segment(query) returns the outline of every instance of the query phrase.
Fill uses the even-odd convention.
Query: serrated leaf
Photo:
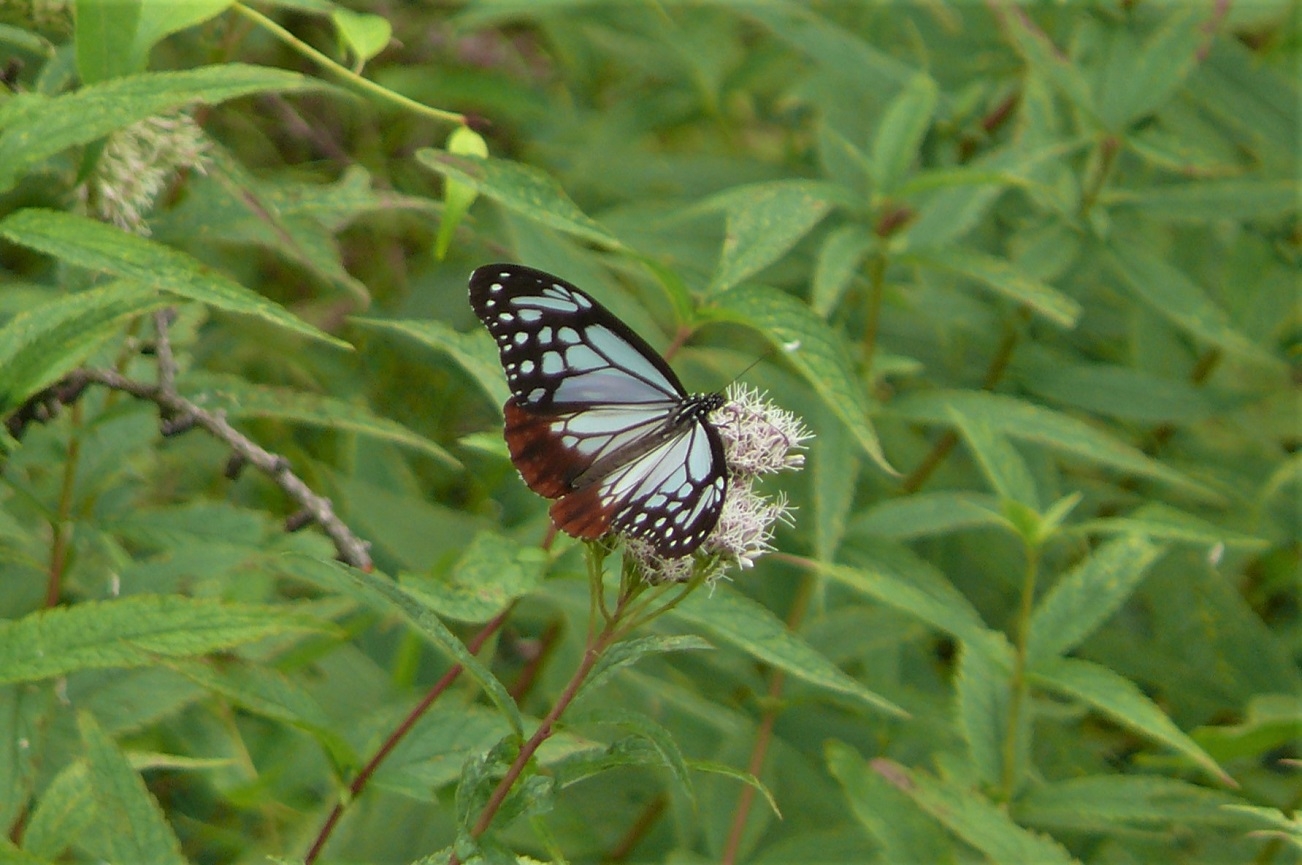
[[[0,682],[32,681],[69,674],[78,670],[144,666],[157,662],[158,657],[185,658],[231,648],[276,635],[330,631],[330,624],[295,613],[293,607],[236,604],[174,596],[137,595],[110,601],[90,601],[71,606],[45,609],[11,621],[0,622]]]
[[[506,537],[494,532],[485,531],[477,534],[469,542],[449,573],[413,574],[404,572],[398,576],[403,588],[418,596],[440,615],[465,622],[485,622],[501,612],[514,600],[532,591],[541,583],[547,564],[546,554],[535,547],[523,547]]]
[[[9,190],[26,173],[46,159],[70,147],[90,143],[115,130],[154,115],[196,103],[213,104],[257,92],[292,92],[326,87],[319,82],[296,73],[241,64],[226,64],[176,72],[150,73],[116,78],[52,98],[28,103],[21,121],[0,127],[0,192]]]
[[[49,689],[36,690],[18,686],[0,686],[0,824],[12,825],[29,806],[29,800],[37,774],[39,757],[43,752],[44,732],[48,725],[53,696]]]
[[[1138,246],[1115,240],[1105,259],[1138,298],[1179,328],[1230,353],[1275,369],[1282,369],[1282,362],[1258,343],[1234,328],[1225,312],[1191,279],[1169,262]]]
[[[440,174],[476,191],[512,211],[551,228],[609,249],[621,249],[624,245],[603,227],[585,214],[566,194],[552,176],[534,167],[503,160],[455,154],[424,148],[416,153],[418,161]]]
[[[418,450],[449,467],[460,468],[459,461],[436,443],[392,420],[375,415],[365,407],[328,396],[284,388],[255,384],[233,376],[199,374],[186,376],[182,381],[183,392],[200,403],[208,411],[223,411],[228,419],[267,418],[353,433]]]
[[[1034,312],[1063,327],[1073,327],[1083,311],[1079,303],[1040,280],[1023,271],[1012,262],[972,249],[958,246],[912,249],[899,257],[900,261],[937,269],[968,278],[1015,302],[1023,304]]]
[[[37,801],[25,828],[23,839],[24,849],[34,855],[51,859],[58,857],[69,845],[77,843],[95,819],[94,799],[89,787],[87,763],[83,760],[77,760],[65,766],[45,788]]]
[[[1286,749],[1295,741],[1302,726],[1302,695],[1294,693],[1256,694],[1249,700],[1242,723],[1198,727],[1190,736],[1219,762],[1245,758],[1256,758],[1275,749]]]
[[[954,861],[953,846],[947,843],[944,835],[935,831],[935,824],[900,791],[890,784],[879,774],[870,770],[867,762],[849,745],[834,740],[826,743],[824,749],[828,769],[840,785],[855,816],[882,850],[882,862],[913,862],[940,865]]]
[[[938,99],[938,89],[934,80],[925,73],[917,73],[887,106],[878,124],[872,144],[870,165],[876,185],[878,194],[889,194],[902,180],[916,157],[933,115]]]
[[[1127,30],[1118,28],[1114,36],[1114,49],[1102,65],[1103,79],[1099,90],[1098,105],[1100,117],[1107,129],[1122,134],[1127,126],[1159,108],[1182,83],[1198,61],[1198,50],[1210,40],[1212,22],[1207,19],[1214,14],[1207,7],[1191,4],[1183,8],[1174,7],[1156,32],[1142,44],[1137,43]]]
[[[367,318],[349,318],[350,322],[364,328],[397,333],[414,339],[449,356],[465,369],[488,396],[499,413],[510,394],[500,363],[497,348],[488,333],[481,328],[469,333],[458,332],[440,321],[386,320]]]
[[[649,744],[694,807],[695,803],[695,791],[687,764],[680,749],[671,732],[644,714],[614,707],[588,711],[570,721],[576,724],[596,724],[604,726],[612,726],[630,733]]]
[[[511,725],[515,735],[519,735],[523,722],[515,702],[500,682],[437,617],[422,601],[377,571],[364,572],[339,563],[295,554],[284,557],[290,572],[303,579],[332,591],[341,591],[370,605],[400,613],[429,641],[448,655],[476,680]]]
[[[886,460],[869,416],[869,405],[848,350],[839,335],[802,303],[781,291],[761,286],[750,285],[738,287],[715,297],[710,305],[701,309],[700,314],[708,320],[732,321],[751,327],[777,347],[784,350],[784,356],[809,382],[830,410],[836,414],[854,436],[867,455],[887,473],[895,473]]]
[[[708,295],[717,295],[732,288],[782,257],[822,219],[831,207],[833,194],[828,184],[802,180],[783,180],[732,188],[703,202],[696,209],[724,211],[726,215],[725,237],[718,264],[707,291]]]
[[[1030,680],[1036,685],[1077,699],[1132,730],[1183,755],[1218,781],[1229,784],[1234,783],[1208,754],[1174,724],[1168,716],[1133,683],[1106,667],[1082,659],[1057,657],[1041,660],[1029,674]]]
[[[283,308],[178,250],[91,219],[64,212],[29,207],[13,213],[0,222],[0,233],[15,243],[41,251],[69,264],[130,279],[175,296],[197,301],[221,310],[254,317],[288,330],[344,348],[351,348],[346,342],[323,332],[292,315]]]
[[[1047,660],[1075,648],[1120,607],[1138,586],[1148,569],[1164,551],[1141,536],[1129,536],[1112,541],[1097,549],[1086,559],[1057,581],[1037,605],[1030,621],[1027,648],[1028,665],[1034,667],[1042,660]]]
[[[1041,445],[1112,468],[1150,478],[1213,500],[1220,498],[1206,487],[1147,456],[1137,449],[1096,428],[1065,414],[1009,396],[976,391],[933,391],[908,395],[890,403],[890,412],[911,421],[948,426],[952,424],[949,413],[952,406],[968,416],[984,418],[995,429],[1014,439]]]
[[[604,652],[582,684],[579,695],[585,695],[598,689],[617,672],[634,664],[646,656],[671,652],[701,650],[711,650],[715,648],[707,641],[694,635],[652,635],[650,636],[623,640],[611,646]]]
[[[6,414],[33,394],[52,383],[86,359],[108,339],[119,332],[125,320],[166,306],[172,300],[153,287],[131,280],[119,280],[98,288],[58,298],[14,316],[0,331],[0,414]]]
[[[1094,96],[1082,71],[1050,39],[1032,20],[1027,10],[1012,3],[1001,3],[993,9],[1004,26],[1004,30],[1012,39],[1013,44],[1033,72],[1046,80],[1087,117],[1096,118],[1097,114]]]
[[[1139,534],[1154,540],[1181,542],[1252,549],[1262,549],[1270,545],[1266,539],[1231,531],[1224,527],[1159,502],[1148,502],[1126,515],[1084,521],[1070,526],[1068,530],[1074,533],[1096,535]]]
[[[935,492],[885,500],[871,506],[852,521],[850,531],[855,534],[871,534],[890,539],[901,540],[945,534],[977,527],[991,526],[1008,527],[1008,521],[1001,512],[998,500],[987,494],[971,492]]]
[[[467,761],[485,752],[511,731],[502,715],[485,706],[436,703],[418,719],[410,731],[402,737],[377,770],[373,780],[378,786],[421,802],[437,802],[440,790],[458,778]],[[388,736],[397,720],[385,717],[383,726],[372,738]]]
[[[1018,826],[1002,808],[978,793],[949,780],[936,778],[924,772],[912,771],[893,761],[880,758],[871,762],[873,769],[956,836],[983,853],[988,861],[997,865],[1020,865],[1033,862],[1039,865],[1073,865],[1077,861],[1053,839]]]
[[[700,592],[690,595],[670,614],[701,628],[762,661],[810,684],[854,698],[868,707],[899,717],[907,716],[906,712],[849,676],[792,631],[768,609],[724,586],[720,586],[710,595]]]
[[[77,718],[86,750],[87,779],[95,802],[95,822],[102,826],[99,835],[107,846],[108,861],[187,865],[179,841],[169,825],[162,809],[114,742],[98,725],[89,713],[81,712]]]

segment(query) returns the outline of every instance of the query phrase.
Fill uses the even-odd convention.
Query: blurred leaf
[[[77,760],[66,765],[43,790],[32,812],[23,837],[24,850],[32,855],[53,859],[69,846],[78,842],[98,816],[88,778],[87,761]]]
[[[811,454],[813,495],[816,513],[815,522],[815,549],[817,558],[826,562],[833,559],[845,533],[848,518],[853,509],[855,492],[860,475],[860,466],[856,444],[840,422],[829,415],[824,422],[816,425],[819,433],[810,446]],[[831,415],[825,408],[822,414]]]
[[[855,223],[850,223],[839,227],[830,233],[820,247],[814,272],[810,300],[810,305],[816,314],[825,318],[840,304],[855,274],[872,246],[872,241],[866,227]]]
[[[862,512],[851,522],[851,531],[900,540],[937,535],[985,526],[1007,527],[1007,520],[1000,511],[998,501],[990,495],[972,492],[937,492],[919,494],[881,501]]]
[[[1218,781],[1229,784],[1233,783],[1213,759],[1175,725],[1166,714],[1131,682],[1107,668],[1088,661],[1072,658],[1043,658],[1038,658],[1030,673],[1030,680],[1043,688],[1077,699],[1115,721],[1154,741],[1177,751]]]
[[[1219,762],[1245,758],[1257,758],[1275,749],[1288,750],[1295,742],[1302,727],[1302,698],[1297,694],[1280,693],[1255,695],[1249,702],[1242,722],[1237,724],[1201,726],[1192,732],[1191,738]]]
[[[1126,601],[1163,550],[1141,536],[1128,536],[1111,541],[1097,549],[1071,571],[1059,578],[1037,605],[1030,620],[1026,651],[1028,664],[1032,667],[1075,648]]]
[[[213,105],[243,95],[261,92],[292,92],[326,87],[312,79],[286,71],[239,64],[226,64],[176,72],[146,73],[104,81],[54,98],[28,102],[20,122],[0,126],[0,192],[7,191],[25,174],[45,160],[70,147],[90,143],[112,131],[157,114],[196,103]]]
[[[1198,49],[1209,41],[1214,12],[1206,6],[1191,4],[1182,8],[1176,6],[1157,29],[1142,45],[1137,42],[1126,28],[1117,28],[1114,32],[1108,59],[1102,66],[1104,74],[1099,93],[1098,106],[1102,123],[1111,131],[1121,133],[1127,126],[1160,107],[1196,65]]]
[[[1133,244],[1118,241],[1113,243],[1106,260],[1139,299],[1180,328],[1234,355],[1277,369],[1281,367],[1280,360],[1233,326],[1225,312],[1191,279],[1170,263]]]
[[[876,772],[871,771],[867,762],[848,745],[832,739],[823,747],[829,770],[840,785],[857,820],[880,847],[882,862],[924,862],[943,865],[954,861],[954,852],[944,835],[935,831],[935,824],[900,791]]]
[[[995,429],[1014,439],[1044,446],[1122,471],[1161,481],[1177,488],[1209,498],[1218,498],[1212,491],[1172,469],[1151,459],[1135,448],[1072,417],[1012,397],[980,391],[952,391],[911,394],[890,404],[891,413],[913,421],[947,426],[951,424],[949,410],[955,409],[970,417],[981,418]]]
[[[119,333],[125,320],[167,306],[171,300],[155,288],[132,280],[116,280],[101,287],[59,298],[18,314],[0,329],[0,413],[7,414],[24,401],[74,368],[101,347],[106,340]]]
[[[412,338],[449,356],[465,369],[488,396],[499,412],[510,394],[499,360],[497,347],[487,332],[479,329],[469,333],[458,332],[442,322],[433,320],[412,321],[406,320],[387,320],[353,317],[350,322],[363,328],[396,333]]]
[[[337,9],[332,12],[331,17],[341,41],[355,57],[358,67],[377,55],[388,46],[392,33],[392,26],[389,21],[380,15],[356,13],[346,9]]]
[[[759,660],[810,684],[851,697],[868,707],[897,717],[907,715],[899,707],[868,689],[843,672],[791,630],[768,609],[724,586],[718,586],[712,594],[694,592],[673,610],[671,616],[702,628]]]
[[[429,168],[464,187],[495,201],[509,210],[551,228],[609,249],[621,249],[621,242],[583,212],[566,194],[552,176],[530,166],[503,160],[424,149],[416,152],[416,158]]]
[[[1081,314],[1081,307],[1077,302],[1048,285],[1021,271],[1015,264],[974,250],[956,246],[944,248],[915,249],[898,258],[901,262],[934,268],[968,278],[1017,303],[1026,305],[1032,311],[1063,327],[1073,327]]]
[[[1279,839],[1302,851],[1302,818],[1290,816],[1275,808],[1237,804],[1222,806],[1229,812],[1256,820],[1259,827],[1252,835]]]
[[[349,348],[348,344],[315,328],[290,314],[283,308],[179,251],[93,220],[57,211],[29,208],[12,213],[0,222],[0,234],[14,242],[38,250],[75,266],[135,280],[144,285],[230,312],[252,316],[290,331],[324,341],[341,348]]]
[[[1008,761],[1006,743],[1012,721],[1012,671],[998,658],[991,658],[978,647],[966,643],[961,646],[955,683],[959,728],[967,744],[977,778],[984,787],[996,789],[1004,784],[1006,772],[1016,788],[1024,777],[1029,756],[1031,736],[1030,720],[1026,711],[1018,713],[1013,769],[1005,768]]]
[[[814,181],[789,180],[732,188],[697,205],[700,210],[723,210],[726,214],[726,233],[718,264],[707,291],[710,296],[721,295],[781,258],[823,218],[831,207],[834,193],[830,186]]]
[[[142,70],[147,68],[151,49],[165,37],[214,18],[231,6],[234,0],[140,0],[141,12],[132,47],[133,62],[136,68]]]
[[[459,467],[460,463],[441,446],[394,421],[376,415],[364,407],[326,396],[294,390],[254,384],[232,376],[200,374],[182,378],[183,392],[208,410],[224,412],[228,419],[267,418],[363,435],[417,450],[449,467]]]
[[[83,84],[90,85],[127,75],[144,71],[144,58],[133,56],[131,49],[141,12],[142,0],[75,0],[75,43],[78,74]]]
[[[1247,220],[1285,217],[1298,208],[1296,187],[1289,180],[1262,180],[1235,178],[1220,180],[1203,180],[1111,191],[1111,202],[1114,207],[1133,209],[1145,217],[1180,222],[1203,222],[1211,220]]]
[[[841,338],[803,304],[786,294],[769,288],[751,285],[742,286],[717,296],[711,305],[701,309],[700,313],[705,320],[736,322],[750,327],[784,352],[784,356],[809,382],[830,410],[835,413],[851,432],[867,455],[886,472],[895,473],[886,461],[869,415],[869,405],[855,375],[853,361]]]
[[[889,195],[905,176],[916,157],[931,121],[938,99],[938,89],[934,80],[926,73],[919,73],[909,80],[886,108],[879,123],[872,143],[870,165],[879,195]]]
[[[28,807],[38,769],[37,758],[42,751],[43,729],[47,723],[53,695],[34,691],[20,686],[0,686],[0,821],[11,826]]]
[[[444,185],[444,209],[435,244],[435,255],[440,260],[444,259],[455,230],[464,218],[477,196],[475,188],[448,177]],[[446,145],[448,153],[456,155],[466,155],[483,158],[488,156],[488,147],[482,136],[470,128],[462,126],[455,129],[449,137]]]
[[[1176,779],[1147,776],[1107,775],[1075,778],[1038,785],[1015,803],[1014,815],[1019,821],[1047,829],[1113,834],[1125,827],[1145,826],[1176,827],[1209,826],[1242,828],[1244,821],[1225,810],[1224,806],[1235,801],[1232,796]]]
[[[486,622],[507,608],[512,601],[531,592],[541,583],[547,564],[546,554],[534,547],[523,547],[496,532],[478,532],[465,546],[461,556],[448,573],[399,574],[400,585],[420,598],[442,616],[465,622]]]
[[[616,707],[585,712],[574,721],[585,725],[593,724],[618,728],[627,732],[650,745],[679,788],[694,807],[696,803],[695,790],[687,764],[678,744],[670,731],[646,715]]]
[[[152,863],[163,865],[186,862],[180,843],[169,825],[162,809],[112,739],[105,734],[89,713],[80,712],[78,722],[86,748],[87,777],[94,800],[95,821],[102,828],[98,835],[105,843],[108,861]]]
[[[143,666],[155,663],[159,657],[183,658],[229,649],[271,636],[294,633],[329,632],[329,624],[295,613],[293,607],[244,605],[172,596],[139,595],[111,601],[86,601],[71,607],[56,607],[32,613],[15,620],[0,622],[0,682],[35,681],[86,669]]]
[[[1025,462],[1005,436],[995,430],[988,417],[969,417],[951,405],[950,410],[951,418],[984,475],[995,492],[1004,499],[1019,503],[1033,510],[1038,510],[1039,499],[1034,480]]]
[[[950,781],[933,777],[921,771],[912,771],[890,760],[880,758],[872,761],[872,767],[875,771],[953,834],[982,853],[989,862],[1011,865],[1033,862],[1043,865],[1069,865],[1077,860],[1052,839],[1016,825],[1004,810],[978,793]]]
[[[1098,535],[1141,534],[1152,540],[1205,544],[1211,547],[1221,544],[1230,547],[1261,549],[1269,545],[1265,539],[1239,533],[1158,502],[1149,502],[1126,515],[1084,521],[1071,526],[1069,531]]]
[[[614,644],[604,652],[584,681],[579,694],[584,695],[599,689],[617,672],[631,666],[643,658],[652,655],[683,651],[712,650],[713,646],[708,641],[693,635],[653,635],[645,637],[625,639]]]
[[[1098,118],[1096,104],[1088,82],[1078,66],[1036,25],[1026,9],[1006,0],[1000,0],[992,7],[1003,26],[1003,30],[1031,71],[1049,83],[1088,119]]]

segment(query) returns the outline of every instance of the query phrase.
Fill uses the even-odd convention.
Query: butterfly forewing
[[[688,397],[669,365],[641,338],[586,293],[552,275],[514,264],[479,267],[470,278],[470,303],[496,341],[512,394],[505,408],[506,438],[513,461],[531,490],[557,500],[550,513],[558,526],[575,537],[596,538],[611,530],[646,540],[664,557],[688,554],[706,538],[717,522],[727,485],[721,441],[705,416],[720,403],[718,396]]]

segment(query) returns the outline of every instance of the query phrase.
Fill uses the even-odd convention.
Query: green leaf
[[[1281,218],[1296,210],[1298,206],[1296,185],[1288,179],[1212,179],[1111,191],[1106,202],[1116,208],[1133,209],[1144,217],[1179,222],[1236,221]]]
[[[1069,531],[1086,535],[1142,534],[1153,540],[1174,541],[1206,545],[1213,548],[1219,545],[1257,550],[1269,547],[1269,542],[1262,538],[1231,531],[1223,526],[1208,521],[1158,502],[1147,502],[1128,515],[1082,521],[1069,527]]]
[[[1106,255],[1107,262],[1138,298],[1179,328],[1229,353],[1274,369],[1283,369],[1281,360],[1235,328],[1224,311],[1192,280],[1169,262],[1136,245],[1116,240]]]
[[[465,622],[486,622],[501,612],[514,600],[531,592],[540,585],[547,565],[546,553],[534,547],[523,547],[506,537],[495,532],[483,531],[475,535],[464,548],[461,556],[448,574],[436,573],[421,574],[403,573],[399,575],[400,585],[420,598],[442,616]]]
[[[1021,304],[1050,321],[1064,327],[1074,327],[1081,314],[1080,304],[1043,282],[1024,272],[1014,263],[975,250],[959,246],[913,249],[899,257],[899,261],[937,269],[970,279],[1017,303]]]
[[[1302,817],[1292,817],[1275,808],[1237,804],[1223,806],[1227,811],[1254,820],[1259,827],[1252,835],[1280,839],[1302,852]]]
[[[603,686],[616,672],[631,666],[643,658],[652,655],[683,651],[710,650],[714,648],[709,642],[695,635],[652,635],[650,636],[623,640],[611,646],[604,652],[582,684],[580,695],[591,693]]]
[[[980,527],[1009,527],[1007,519],[1001,512],[998,501],[989,495],[972,492],[936,492],[918,494],[882,501],[870,507],[852,521],[850,531],[854,534],[868,534],[896,540],[903,540],[944,534]]]
[[[1014,815],[1021,822],[1056,831],[1114,834],[1124,827],[1243,827],[1245,821],[1226,811],[1225,806],[1235,803],[1236,799],[1226,794],[1176,779],[1151,776],[1108,775],[1075,778],[1038,785],[1016,801]]]
[[[353,317],[348,321],[363,328],[399,334],[416,340],[451,357],[467,372],[487,395],[499,412],[510,395],[499,359],[497,347],[486,331],[479,329],[469,333],[458,332],[440,321],[390,320]]]
[[[857,456],[857,446],[841,422],[831,416],[825,407],[819,412],[826,418],[815,426],[820,432],[811,444],[812,483],[815,512],[815,549],[817,558],[824,561],[833,560],[845,534],[848,516],[852,512],[861,463]]]
[[[498,203],[509,210],[541,224],[608,249],[621,249],[624,245],[603,227],[585,214],[565,193],[553,177],[537,168],[509,161],[424,149],[415,153],[418,161],[438,173]]]
[[[72,606],[45,609],[11,621],[0,622],[0,682],[36,681],[81,670],[145,666],[157,663],[158,657],[185,658],[233,648],[271,636],[331,631],[330,624],[297,613],[293,607],[236,604],[174,596],[135,595],[112,601],[88,601]]]
[[[1067,56],[1032,20],[1027,10],[1010,2],[993,8],[1007,35],[1032,72],[1048,82],[1071,102],[1073,106],[1087,117],[1096,119],[1097,113],[1094,97],[1084,74]]]
[[[388,20],[379,15],[358,13],[345,9],[335,9],[330,15],[341,41],[351,52],[356,59],[358,67],[377,55],[387,47],[392,35],[392,26]]]
[[[75,7],[75,44],[78,76],[85,86],[144,71],[143,58],[134,57],[131,49],[141,12],[142,0],[77,0]]]
[[[725,763],[713,761],[696,759],[688,759],[687,764],[694,771],[716,775],[738,781],[751,787],[764,796],[766,801],[774,815],[780,818],[782,815],[775,797],[768,787],[761,780],[750,773],[738,769]]]
[[[726,214],[726,233],[719,261],[706,294],[718,295],[734,287],[782,257],[823,218],[831,207],[833,193],[828,185],[814,181],[784,180],[729,189],[698,205],[699,210],[723,210]]]
[[[1038,510],[1039,498],[1034,480],[1028,466],[1005,435],[996,430],[988,417],[969,417],[951,405],[950,415],[981,470],[995,492],[1003,499],[1019,503],[1033,510]]]
[[[13,685],[0,687],[0,824],[13,826],[28,807],[38,771],[38,759],[43,750],[44,732],[50,720],[53,696],[49,689],[36,690]]]
[[[1040,600],[1030,620],[1027,647],[1028,665],[1032,667],[1077,647],[1123,604],[1136,589],[1149,568],[1163,552],[1163,548],[1154,545],[1142,536],[1129,536],[1114,540],[1097,549],[1086,559],[1057,581],[1047,595]]]
[[[1179,423],[1184,424],[1209,419],[1224,412],[1226,407],[1208,394],[1207,389],[1183,380],[1162,376],[1128,367],[1100,364],[1073,364],[1054,357],[1019,376],[1028,390],[1040,397],[1060,405],[1145,424]]]
[[[1004,636],[987,628],[978,611],[932,566],[903,547],[887,543],[861,543],[855,548],[868,562],[854,567],[828,563],[818,563],[811,566],[816,571],[867,597],[906,613],[995,657],[1011,656]]]
[[[36,165],[70,147],[88,143],[145,118],[196,103],[211,104],[258,92],[293,92],[326,87],[318,81],[291,72],[240,64],[223,64],[178,72],[148,73],[104,81],[58,97],[28,103],[20,121],[0,127],[0,192],[7,191]]]
[[[982,853],[988,861],[997,865],[1021,865],[1028,862],[1038,865],[1071,865],[1077,861],[1054,840],[1017,825],[1002,808],[979,794],[952,781],[937,778],[920,771],[912,771],[893,761],[881,758],[871,761],[873,769],[956,836]]]
[[[444,184],[444,208],[435,243],[435,255],[440,260],[444,259],[456,228],[464,218],[477,196],[475,188],[448,177]],[[488,147],[483,137],[469,127],[458,127],[450,135],[446,145],[448,152],[455,155],[467,155],[483,158],[488,156]]]
[[[14,316],[0,331],[0,414],[7,414],[33,394],[52,383],[85,360],[113,336],[119,334],[125,320],[167,306],[171,300],[154,287],[131,280],[118,280],[101,287],[61,297]]]
[[[135,280],[144,285],[226,311],[255,317],[284,329],[327,342],[338,347],[349,348],[347,343],[321,331],[290,314],[283,308],[178,250],[90,219],[58,211],[30,208],[13,213],[0,222],[0,234],[14,242],[46,253],[68,264]]]
[[[460,468],[459,461],[439,445],[396,422],[376,415],[363,406],[326,396],[291,389],[253,384],[235,376],[200,374],[186,376],[182,381],[182,390],[193,399],[198,399],[207,411],[223,411],[228,419],[268,418],[282,420],[304,425],[353,433],[417,450],[449,467]]]
[[[846,674],[792,631],[768,609],[724,586],[720,586],[711,594],[695,592],[673,610],[672,615],[699,627],[764,662],[810,684],[854,698],[869,707],[899,717],[907,716],[906,712],[888,700],[868,689]]]
[[[1166,16],[1160,28],[1142,45],[1135,42],[1129,31],[1121,28],[1114,31],[1112,48],[1101,68],[1103,79],[1099,90],[1098,105],[1100,117],[1106,128],[1117,133],[1123,133],[1127,126],[1161,107],[1182,83],[1198,61],[1198,50],[1211,40],[1211,9],[1195,4],[1181,8],[1177,6]]]
[[[886,472],[895,473],[886,460],[869,416],[869,405],[848,350],[839,335],[802,303],[781,291],[748,284],[716,296],[700,313],[706,320],[737,322],[753,329],[783,351],[784,356],[806,379],[831,411],[837,415],[872,460]]]
[[[1198,727],[1190,736],[1219,762],[1248,758],[1256,758],[1275,749],[1290,748],[1302,727],[1302,696],[1295,693],[1256,694],[1249,700],[1241,723]]]
[[[959,728],[968,746],[973,766],[981,783],[990,788],[998,788],[1005,781],[1006,739],[1010,731],[1012,697],[1011,674],[1006,657],[991,657],[974,644],[962,643],[955,683]],[[1029,758],[1031,731],[1028,712],[1022,710],[1018,715],[1014,758],[1015,764],[1010,775],[1016,787],[1024,776]]]
[[[889,195],[906,176],[911,165],[917,156],[936,107],[938,99],[938,89],[934,80],[925,73],[917,73],[888,105],[878,124],[872,144],[870,164],[878,195]]]
[[[179,841],[169,825],[162,809],[112,739],[102,730],[89,713],[79,712],[78,722],[86,749],[87,776],[94,801],[95,821],[102,828],[98,835],[105,841],[107,861],[186,865]]]
[[[150,50],[165,37],[214,18],[232,5],[235,0],[141,0],[141,13],[132,48],[132,60],[134,68],[142,70],[147,68]]]
[[[420,716],[411,730],[401,738],[378,769],[373,779],[375,784],[419,802],[438,803],[441,789],[458,779],[466,762],[487,751],[510,732],[510,727],[500,714],[484,706],[477,705],[436,703]],[[370,738],[375,742],[388,735],[401,718],[382,715],[372,724],[377,728]]]
[[[364,572],[333,561],[326,561],[301,555],[291,555],[284,558],[291,573],[318,586],[350,595],[374,607],[400,613],[430,642],[449,656],[478,682],[509,723],[517,736],[522,729],[523,722],[515,702],[500,682],[437,617],[424,602],[378,572]]]
[[[856,818],[881,849],[880,861],[887,863],[929,863],[941,865],[955,861],[953,849],[943,834],[936,831],[934,823],[899,790],[890,784],[879,774],[870,770],[867,762],[850,746],[832,739],[823,746],[829,771],[838,782]]]
[[[667,768],[680,789],[695,809],[696,801],[695,790],[687,764],[678,744],[669,730],[644,714],[616,707],[588,711],[570,720],[572,724],[612,726],[630,733],[650,745],[659,759],[661,765]]]
[[[1108,717],[1143,736],[1177,751],[1218,781],[1232,785],[1232,781],[1213,759],[1175,725],[1165,713],[1134,684],[1106,667],[1079,658],[1042,658],[1029,673],[1030,680],[1041,687],[1077,699]]]
[[[855,274],[872,246],[872,239],[867,227],[856,223],[851,223],[839,227],[829,234],[820,247],[814,271],[810,299],[810,305],[818,316],[826,318],[840,303]]]
[[[1012,397],[980,391],[933,391],[907,395],[889,404],[891,413],[911,421],[947,426],[952,425],[950,411],[953,407],[967,416],[981,418],[995,429],[1014,439],[1040,445],[1122,471],[1153,479],[1212,500],[1220,499],[1216,493],[1177,471],[1157,462],[1131,446],[1073,417]]]

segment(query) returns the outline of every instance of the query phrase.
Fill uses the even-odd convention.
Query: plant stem
[[[437,121],[466,125],[465,115],[429,107],[381,86],[339,64],[329,57],[313,48],[269,18],[237,1],[231,8],[275,35],[296,51],[312,60],[336,76],[371,95]]]
[[[1028,690],[1025,674],[1030,623],[1038,574],[1039,548],[1028,544],[1026,548],[1026,566],[1016,627],[1014,666],[1010,682],[1010,703],[1008,717],[1008,727],[1005,735],[1001,787],[1002,801],[1009,801],[1013,796],[1018,779],[1016,770],[1021,716],[1028,696]]]
[[[54,608],[59,602],[62,578],[66,567],[68,550],[71,543],[72,529],[71,513],[74,500],[76,472],[79,461],[81,438],[81,419],[80,401],[72,405],[72,419],[57,511],[52,526],[52,540],[45,606]]]

